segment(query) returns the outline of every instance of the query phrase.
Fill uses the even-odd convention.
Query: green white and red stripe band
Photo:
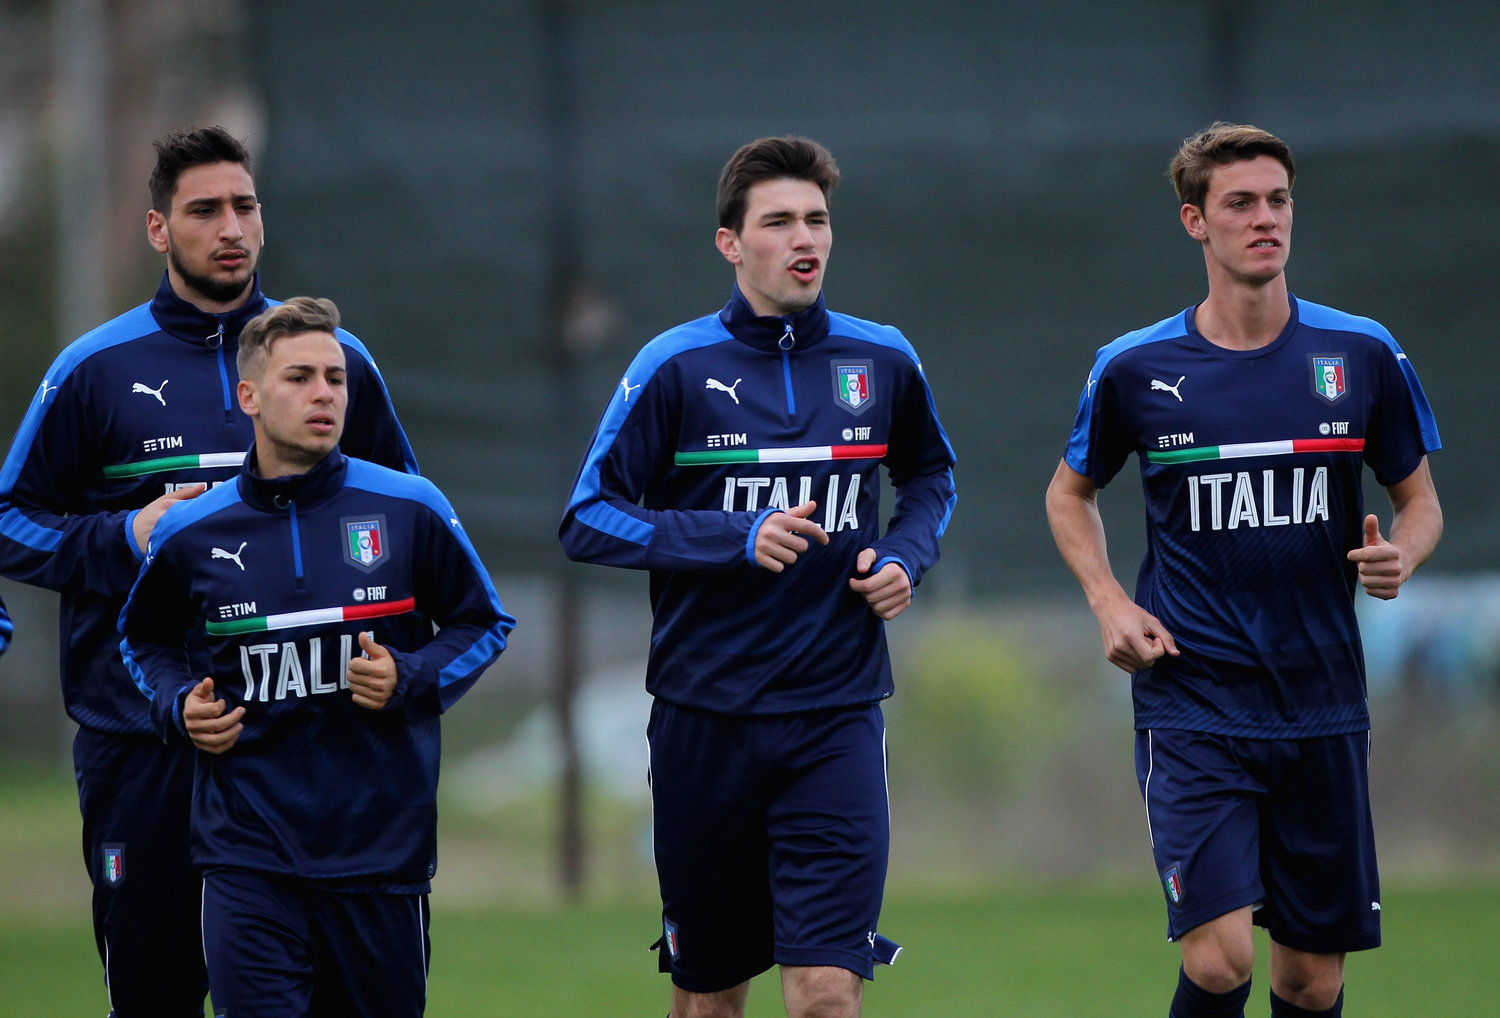
[[[172,456],[103,467],[104,476],[110,478],[131,477],[170,471],[210,468],[240,467],[245,458],[245,452]]]
[[[414,597],[401,600],[369,604],[306,610],[302,611],[244,618],[221,622],[209,621],[205,623],[206,632],[211,635],[222,636],[292,628],[398,615],[415,610]]]
[[[888,449],[886,444],[865,443],[865,444],[759,449],[743,448],[694,452],[677,452],[674,456],[674,465],[685,466],[737,463],[814,462],[845,460],[883,459]]]
[[[1148,461],[1154,464],[1166,464],[1286,455],[1321,452],[1362,452],[1364,445],[1363,438],[1329,438],[1325,439],[1305,439],[1233,444],[1147,452]]]

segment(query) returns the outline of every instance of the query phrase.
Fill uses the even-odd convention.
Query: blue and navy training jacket
[[[430,481],[334,453],[306,475],[268,479],[253,475],[253,449],[237,479],[167,513],[152,535],[147,560],[119,619],[128,689],[168,741],[186,739],[181,707],[189,689],[204,677],[188,664],[188,634],[203,630],[216,695],[231,710],[244,705],[243,730],[234,746],[221,755],[198,753],[192,805],[193,858],[199,866],[256,870],[346,889],[424,893],[435,870],[436,793],[440,750],[440,715],[462,696],[503,650],[513,624],[451,506]],[[398,683],[394,698],[379,712],[354,705],[344,675],[365,630],[396,660]]]
[[[8,648],[13,631],[13,625],[2,600],[0,600],[0,655]]]
[[[662,333],[640,351],[612,395],[583,460],[559,531],[564,549],[575,560],[649,570],[653,622],[647,679],[649,692],[674,704],[733,715],[786,713],[877,702],[894,691],[882,622],[848,585],[861,549],[877,549],[876,569],[897,561],[917,584],[939,557],[939,544],[955,504],[954,458],[915,351],[898,330],[828,311],[823,299],[792,317],[757,317],[737,288],[722,311]],[[811,501],[818,503],[814,518],[831,538],[827,547],[815,544],[781,574],[761,568],[752,559],[756,531],[768,514]],[[881,535],[879,470],[883,464],[895,491],[894,512]]]
[[[1368,730],[1364,660],[1355,611],[1357,568],[1346,555],[1363,544],[1362,474],[1366,465],[1384,487],[1405,479],[1441,444],[1433,415],[1408,357],[1379,323],[1289,296],[1291,315],[1281,335],[1256,350],[1226,350],[1200,335],[1192,308],[1100,348],[1080,401],[1064,461],[1102,489],[1135,453],[1145,494],[1148,544],[1136,587],[1136,602],[1161,621],[1182,652],[1134,675],[1132,685],[1136,728],[1177,728],[1250,738],[1304,738]]]
[[[61,680],[66,711],[79,725],[114,734],[150,734],[150,724],[120,665],[116,622],[142,557],[129,531],[134,512],[169,490],[194,483],[218,484],[235,475],[253,438],[252,422],[238,408],[236,357],[241,326],[270,306],[257,284],[245,306],[221,315],[208,314],[177,297],[164,275],[156,297],[85,335],[61,352],[39,387],[0,470],[0,575],[60,591]],[[343,449],[349,454],[414,473],[417,465],[381,378],[366,349],[354,336],[339,330],[347,359],[349,399]]]

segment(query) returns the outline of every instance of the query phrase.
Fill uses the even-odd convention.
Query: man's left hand
[[[874,564],[878,556],[874,548],[866,548],[859,553],[855,570],[862,575],[849,579],[850,589],[864,598],[877,616],[888,621],[896,617],[911,603],[912,589],[910,578],[905,569],[898,562],[890,562],[872,575],[866,575]]]
[[[347,677],[354,704],[373,711],[382,710],[393,696],[396,688],[397,676],[395,660],[387,649],[373,640],[373,633],[362,631],[359,635],[360,646],[366,656],[351,658],[347,671]]]
[[[1369,595],[1388,600],[1396,597],[1408,574],[1403,563],[1400,549],[1383,538],[1380,533],[1378,516],[1371,514],[1366,516],[1364,523],[1364,542],[1362,547],[1350,551],[1347,555],[1348,560],[1357,563],[1359,580]]]

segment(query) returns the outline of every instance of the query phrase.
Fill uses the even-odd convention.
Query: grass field
[[[428,1015],[438,1018],[604,1018],[665,1015],[669,989],[646,948],[659,932],[648,867],[626,847],[633,826],[597,813],[593,887],[614,888],[577,907],[550,903],[544,814],[531,810],[494,825],[450,815],[442,837],[448,848],[433,898],[433,958]],[[907,948],[894,967],[880,970],[865,996],[867,1018],[1162,1018],[1177,978],[1177,951],[1164,940],[1164,905],[1148,873],[1136,881],[1073,884],[1045,876],[1025,885],[953,877],[966,883],[937,890],[893,879],[881,930]],[[88,922],[88,890],[78,855],[78,814],[70,774],[0,771],[0,1018],[74,1018],[105,1015],[107,1000]],[[1484,878],[1429,881],[1389,877],[1383,890],[1384,948],[1349,958],[1347,1013],[1351,1018],[1487,1018],[1500,1015],[1492,971],[1500,936],[1500,881],[1492,868]],[[771,1018],[782,1013],[775,974],[766,974],[752,989],[750,1018]],[[1264,936],[1248,1016],[1264,1018],[1267,1011]]]
[[[871,1018],[1007,1018],[1162,1016],[1176,979],[1175,950],[1162,941],[1161,906],[1153,892],[1129,893],[1107,888],[986,890],[966,895],[893,893],[881,927],[907,947],[895,967],[881,970],[867,991],[865,1014]],[[428,1013],[435,1018],[482,1015],[521,1018],[662,1016],[668,989],[646,949],[656,930],[650,901],[561,908],[436,909],[432,925],[434,952]],[[1385,896],[1385,948],[1350,958],[1347,1010],[1351,1018],[1431,1018],[1500,1015],[1491,966],[1500,935],[1500,886],[1388,887]],[[105,999],[90,933],[83,922],[32,919],[22,923],[0,918],[0,1012],[8,1018],[58,1018],[105,1013]],[[770,974],[756,981],[749,1014],[764,1018],[780,1014],[778,985]],[[1248,1015],[1264,1016],[1266,978],[1262,958]]]

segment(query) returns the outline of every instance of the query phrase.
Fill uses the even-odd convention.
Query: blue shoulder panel
[[[601,499],[600,465],[612,446],[626,418],[634,407],[629,402],[629,394],[649,384],[661,367],[673,358],[686,352],[721,343],[735,341],[716,313],[678,326],[659,335],[644,346],[635,357],[604,411],[569,501],[568,511],[575,511],[579,521],[603,533],[643,546],[649,543],[655,528],[609,505]]]
[[[408,500],[421,504],[438,516],[457,539],[488,600],[499,616],[498,621],[468,649],[439,672],[439,686],[447,686],[472,674],[474,670],[502,652],[506,646],[506,635],[516,622],[506,613],[490,577],[448,500],[432,482],[421,476],[404,473],[364,460],[348,457],[345,479],[345,487]]]
[[[341,327],[337,330],[336,337],[340,343],[353,349],[362,356],[367,363],[379,373],[372,356],[362,342],[354,335]]]
[[[879,324],[837,312],[829,311],[830,333],[857,339],[900,351],[910,358],[920,369],[921,365],[915,350],[899,329],[893,326]]]
[[[1353,315],[1327,306],[1297,298],[1299,322],[1315,328],[1333,331],[1342,331],[1371,336],[1378,339],[1393,350],[1399,352],[1399,348],[1388,330],[1378,322],[1369,318]]]
[[[1428,452],[1441,450],[1441,442],[1433,412],[1408,357],[1386,328],[1375,320],[1350,314],[1336,309],[1297,298],[1299,322],[1313,328],[1354,333],[1372,337],[1384,345],[1395,357],[1407,386],[1419,424],[1423,444]]]
[[[14,485],[49,406],[47,395],[54,391],[87,359],[100,351],[160,331],[160,327],[152,315],[148,301],[97,327],[67,346],[53,362],[19,428],[3,467],[0,467],[0,491],[9,491]]]
[[[1188,333],[1186,322],[1187,309],[1147,327],[1124,334],[1099,349],[1084,389],[1080,395],[1074,426],[1064,453],[1064,460],[1071,469],[1085,476],[1089,475],[1087,457],[1090,421],[1093,414],[1092,406],[1098,383],[1109,363],[1116,357],[1126,352],[1152,343],[1185,337]]]
[[[417,502],[427,507],[445,519],[453,517],[455,513],[447,499],[431,481],[421,476],[397,471],[369,461],[346,456],[345,486],[357,489]]]
[[[344,486],[392,497],[404,499],[423,505],[437,516],[457,538],[491,601],[498,606],[500,602],[488,572],[482,563],[450,502],[432,482],[424,477],[397,471],[368,461],[348,457]]]
[[[206,517],[241,502],[237,479],[232,479],[227,483],[213,487],[194,498],[174,504],[171,511],[161,516],[148,541],[148,562],[169,538]]]
[[[1185,337],[1188,333],[1186,322],[1186,308],[1185,310],[1145,328],[1126,333],[1098,350],[1095,366],[1095,377],[1116,356],[1131,349],[1155,342]]]
[[[829,311],[830,333],[854,338],[900,352],[910,359],[925,383],[925,374],[919,356],[912,345],[897,327],[879,324],[841,313]],[[943,515],[937,522],[936,535],[940,539],[944,536],[956,506],[957,497],[950,467],[947,473],[950,492],[946,499]],[[926,393],[929,412],[950,460],[957,460],[956,453],[937,415],[934,400],[929,386]],[[877,568],[885,563],[877,563]],[[756,531],[752,528],[752,537]]]

